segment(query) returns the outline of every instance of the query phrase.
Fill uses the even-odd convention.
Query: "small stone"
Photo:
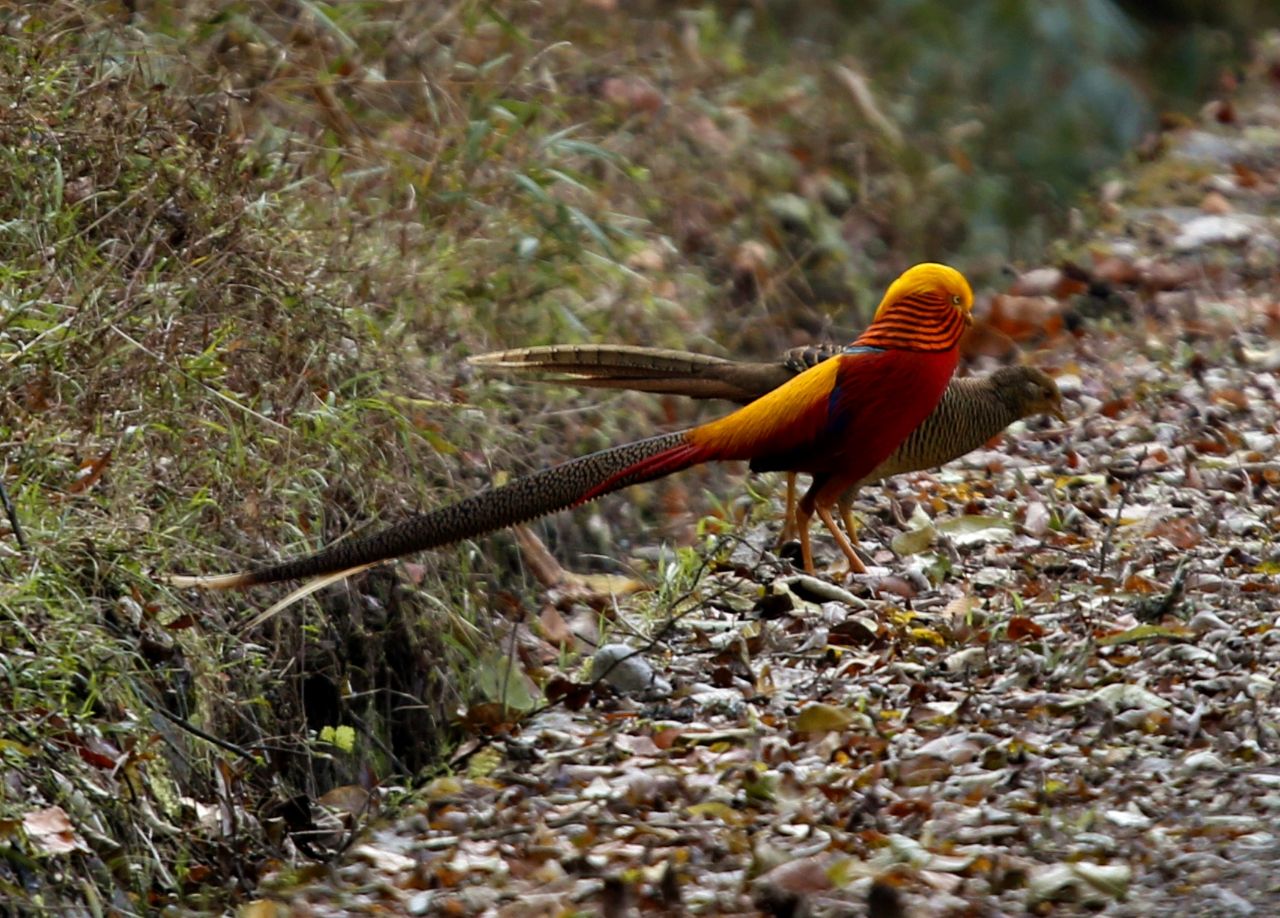
[[[1223,215],[1233,212],[1234,208],[1228,199],[1221,193],[1215,190],[1207,193],[1200,203],[1200,209],[1207,214],[1218,215]]]
[[[638,651],[626,644],[607,644],[598,649],[592,660],[592,679],[601,678],[619,692],[625,694],[649,693],[660,695],[671,694],[671,684],[657,674],[644,656]]]
[[[1182,770],[1188,772],[1200,771],[1204,770],[1213,771],[1225,770],[1226,764],[1214,753],[1207,751],[1199,751],[1186,756],[1182,763]]]
[[[1192,219],[1182,226],[1181,230],[1172,242],[1173,248],[1179,251],[1191,251],[1211,245],[1236,245],[1247,241],[1253,231],[1251,224],[1237,216],[1206,215]]]

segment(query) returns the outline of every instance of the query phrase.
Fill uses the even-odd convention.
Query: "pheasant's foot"
[[[866,573],[866,568],[849,539],[845,535],[836,524],[829,508],[825,507],[818,507],[817,512],[823,522],[836,540],[837,544],[848,560],[849,564],[849,573]]]

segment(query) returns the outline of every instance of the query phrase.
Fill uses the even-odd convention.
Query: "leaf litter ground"
[[[1280,552],[1274,543],[1280,468],[1276,460],[1280,236],[1280,106],[1274,83],[1209,107],[1198,122],[1164,134],[1151,161],[1102,188],[1091,229],[1065,244],[1058,266],[1026,274],[987,306],[988,341],[1017,343],[1060,377],[1071,421],[1019,423],[999,442],[937,473],[904,477],[862,494],[863,548],[872,552],[871,574],[844,583],[799,576],[770,552],[772,533],[750,524],[710,557],[689,593],[645,618],[645,599],[618,596],[601,615],[580,602],[608,584],[584,580],[549,594],[541,619],[509,626],[524,669],[558,700],[517,724],[475,728],[455,775],[434,779],[395,823],[368,826],[330,872],[290,891],[294,909],[497,915],[626,914],[633,910],[701,914],[985,915],[1002,913],[1147,915],[1176,907],[1185,915],[1273,914],[1280,900],[1280,776],[1276,697]],[[601,617],[613,642],[629,638],[654,680],[616,689],[571,662],[592,650]]]

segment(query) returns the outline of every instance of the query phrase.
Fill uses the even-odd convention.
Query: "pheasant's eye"
[[[953,295],[951,298],[953,305],[958,306],[962,305],[963,300],[960,295]]]

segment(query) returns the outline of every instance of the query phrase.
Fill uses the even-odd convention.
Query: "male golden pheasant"
[[[311,555],[234,574],[169,578],[173,585],[231,588],[338,573],[428,548],[439,547],[586,502],[636,483],[648,481],[712,460],[749,460],[752,470],[805,472],[813,482],[799,504],[798,521],[804,569],[814,570],[808,524],[816,512],[856,571],[862,564],[831,513],[842,493],[873,471],[930,414],[944,392],[958,361],[960,337],[971,319],[973,296],[967,280],[953,268],[928,262],[909,269],[890,286],[867,329],[852,345],[729,415],[700,426],[611,448],[538,472],[432,512],[415,515],[381,532],[336,544]]]
[[[595,388],[621,389],[748,402],[776,388],[803,371],[842,352],[841,345],[821,344],[790,349],[774,362],[745,362],[683,351],[622,345],[554,345],[512,349],[473,356],[469,362],[485,369],[515,370],[540,374],[542,379]],[[952,379],[935,409],[879,466],[843,494],[839,502],[841,517],[852,541],[854,532],[851,504],[859,488],[894,475],[941,466],[983,445],[1017,420],[1044,413],[1064,420],[1060,393],[1054,380],[1041,370],[1027,366],[1002,367],[988,376]],[[795,473],[788,473],[786,519],[779,544],[795,533]]]

